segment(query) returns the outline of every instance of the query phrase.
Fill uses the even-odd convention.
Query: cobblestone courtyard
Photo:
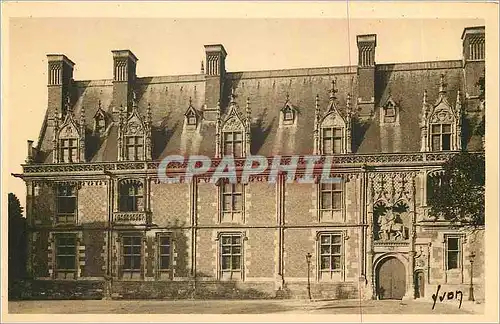
[[[457,301],[437,302],[433,311],[432,306],[432,301],[400,301],[396,300],[378,301],[337,300],[333,301],[284,300],[167,300],[163,301],[155,300],[114,300],[110,301],[98,300],[77,301],[73,300],[59,300],[57,301],[17,301],[9,302],[9,313],[26,314],[104,314],[108,313],[119,314],[130,313],[141,314],[218,314],[256,314],[289,313],[336,314],[482,314],[484,304],[475,304],[464,301],[460,309]]]

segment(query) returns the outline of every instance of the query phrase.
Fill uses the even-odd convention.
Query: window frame
[[[54,233],[54,263],[55,265],[53,270],[54,272],[54,277],[57,279],[76,279],[78,272],[78,263],[79,253],[78,255],[79,246],[77,233]],[[64,258],[69,260],[71,257],[73,260],[73,264],[74,268],[59,268],[60,262],[60,258]],[[70,238],[74,240],[74,244],[72,245],[65,244],[63,245],[60,244],[60,239],[66,239]],[[60,249],[65,249],[72,248],[74,253],[72,254],[60,254]],[[64,278],[60,278],[60,274],[64,274]]]
[[[241,232],[224,232],[218,234],[218,248],[217,252],[218,264],[218,280],[244,280],[244,242],[246,239],[246,235]],[[224,268],[224,259],[228,257],[230,261],[230,265],[229,269]],[[237,257],[239,261],[239,267],[237,268],[233,267],[233,257]],[[232,239],[239,238],[239,243],[234,243]],[[234,247],[239,247],[239,252],[233,252]],[[224,252],[224,247],[229,247],[230,251],[228,252]],[[230,242],[225,244],[224,240],[229,238]],[[229,275],[225,274],[229,272]]]
[[[345,181],[343,180],[338,183],[320,183],[316,184],[317,200],[318,222],[345,222],[345,210],[344,206],[345,192]],[[330,200],[331,208],[325,208],[325,203],[323,200],[324,194],[330,194]],[[336,199],[334,198],[339,196],[338,201],[339,207],[334,209]],[[324,186],[328,186],[331,188],[324,189]],[[339,216],[340,214],[340,219],[335,219]]]
[[[329,155],[342,154],[344,151],[344,127],[338,126],[328,126],[324,127],[321,127],[321,139],[322,155]],[[327,140],[331,141],[331,149],[327,152],[325,143]],[[324,132],[329,131],[331,132],[331,136],[326,136]],[[339,150],[340,151],[336,152],[336,145],[337,141],[339,145]]]
[[[140,212],[144,211],[145,198],[144,195],[144,185],[140,182],[121,182],[119,185],[118,210],[121,212]],[[132,195],[130,195],[130,190],[132,187],[134,191]],[[127,190],[127,194],[123,193]],[[138,208],[141,206],[143,208]]]
[[[430,126],[430,145],[431,151],[451,151],[452,149],[453,126],[452,123],[431,123]],[[443,146],[444,140],[444,136],[448,136],[448,149],[444,149]],[[437,148],[435,147],[434,142],[434,138],[438,138],[439,140],[439,147]],[[449,126],[449,130],[448,132],[444,132],[444,126]],[[434,129],[435,125],[439,127],[439,132],[435,132]]]
[[[448,271],[458,271],[462,268],[463,264],[463,249],[462,245],[463,241],[463,237],[459,234],[446,234],[444,238],[445,248],[445,270]],[[450,267],[450,253],[456,253],[456,267]],[[457,241],[457,249],[450,250],[449,245],[450,245],[449,240],[451,239],[456,239]]]
[[[78,202],[78,189],[76,184],[58,184],[56,190],[56,206],[54,222],[55,225],[71,225],[76,224],[77,220]],[[73,200],[74,208],[73,212],[64,212],[60,211],[61,205],[65,205],[61,201],[62,199],[67,200]],[[69,187],[71,191],[71,195],[63,195],[60,191],[66,189],[67,191]],[[65,221],[61,221],[62,218]]]
[[[144,261],[144,237],[139,233],[122,233],[120,236],[121,245],[120,246],[120,278],[125,280],[142,279],[143,275]],[[131,268],[125,268],[126,258],[130,258]],[[137,257],[139,257],[139,263],[138,268],[134,268],[135,262]],[[127,239],[130,238],[132,243],[126,245],[125,239]],[[139,247],[139,253],[135,253],[134,248]],[[127,247],[129,248],[131,253],[125,253]],[[133,241],[135,239],[139,239],[139,244]]]
[[[59,140],[60,162],[65,163],[73,163],[78,162],[79,145],[78,140],[77,138],[60,138]],[[66,153],[67,151],[67,155],[66,157]]]
[[[244,222],[245,198],[245,184],[241,183],[242,182],[234,183],[221,181],[219,185],[219,196],[220,202],[219,206],[220,212],[220,222]],[[235,209],[236,201],[239,197],[240,209]],[[229,209],[226,209],[226,199],[229,199]],[[230,186],[230,191],[226,191],[227,186]]]
[[[156,273],[156,277],[160,279],[163,278],[173,278],[174,272],[174,264],[175,266],[174,259],[175,255],[174,250],[174,245],[175,239],[171,232],[156,233],[156,268],[157,272]],[[162,244],[162,239],[166,238],[169,240],[168,253],[162,253],[162,246],[167,246]],[[162,268],[162,257],[166,256],[168,254],[168,268]]]
[[[345,231],[333,230],[335,231],[326,231],[318,232],[316,237],[317,243],[317,260],[316,267],[317,279],[320,281],[331,281],[336,279],[341,281],[345,281],[345,241],[347,236]],[[322,258],[328,257],[328,268],[323,268]],[[338,258],[338,268],[333,267],[333,262],[334,258]],[[323,253],[323,246],[329,246],[329,253]],[[323,237],[329,237],[329,241],[324,243],[323,242]],[[334,252],[333,246],[338,246],[339,252]],[[338,241],[334,241],[334,237],[338,237]]]
[[[223,131],[222,134],[222,155],[224,156],[243,157],[244,155],[244,132],[242,131],[236,130],[238,131]],[[239,154],[235,154],[235,147],[239,144],[240,146],[240,150]],[[227,147],[230,146],[231,148],[231,153],[226,153],[227,151]],[[235,135],[239,135],[240,139],[239,140],[235,140]],[[231,140],[228,140],[226,136],[230,134],[231,136]]]
[[[132,134],[134,135],[125,135],[124,138],[124,146],[125,152],[124,156],[126,161],[138,161],[143,160],[145,155],[144,152],[145,147],[144,144],[144,136],[140,135]],[[130,153],[129,149],[132,149],[133,153],[133,158],[131,158],[129,153]],[[133,143],[129,143],[129,139],[133,139]]]

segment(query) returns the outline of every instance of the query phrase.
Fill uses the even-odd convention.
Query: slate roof
[[[315,99],[319,94],[321,111],[326,113],[332,79],[336,79],[338,106],[344,114],[347,93],[351,93],[353,99],[350,104],[356,105],[358,78],[356,66],[244,72],[226,72],[223,98],[229,98],[231,87],[235,88],[236,101],[243,116],[247,96],[250,100],[252,123],[252,134],[251,153],[265,156],[298,154],[304,155],[313,153],[313,138]],[[373,118],[355,123],[353,151],[361,153],[416,152],[420,151],[420,117],[424,88],[428,91],[428,101],[433,104],[438,97],[440,74],[445,73],[448,101],[455,106],[458,88],[463,92],[464,80],[461,60],[429,62],[388,64],[377,65],[375,72],[375,112]],[[145,117],[147,104],[151,104],[152,116],[153,160],[159,160],[170,154],[214,156],[215,152],[215,124],[204,121],[199,132],[189,132],[184,129],[184,115],[189,105],[190,98],[195,109],[201,112],[205,99],[205,74],[151,77],[137,78],[135,88],[137,95],[139,113]],[[89,133],[94,124],[93,118],[101,102],[101,106],[108,116],[113,116],[113,80],[74,81],[72,95],[76,100],[73,110],[77,119],[83,105]],[[105,137],[95,142],[95,149],[88,150],[87,161],[117,161],[117,125],[111,125]],[[379,107],[385,104],[390,96],[400,108],[400,126],[379,126]],[[52,163],[52,145],[53,131],[49,126],[42,130],[38,148],[40,152],[39,159],[45,163]],[[281,110],[289,94],[289,101],[298,111],[297,127],[278,127]],[[475,135],[467,139],[467,150],[480,149],[481,139]],[[221,103],[223,117],[227,109],[228,99]]]

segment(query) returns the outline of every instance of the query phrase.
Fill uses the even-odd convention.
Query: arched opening
[[[376,293],[378,299],[397,299],[401,300],[404,296],[406,291],[406,273],[404,264],[400,260],[395,257],[388,257],[380,262],[376,270]]]
[[[425,279],[424,272],[421,270],[417,270],[414,274],[415,297],[416,298],[421,298],[425,297]]]

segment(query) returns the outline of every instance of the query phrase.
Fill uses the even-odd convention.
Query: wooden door
[[[405,268],[402,262],[395,258],[388,258],[379,265],[377,273],[377,292],[379,299],[402,299],[405,294],[406,288],[406,279]]]

